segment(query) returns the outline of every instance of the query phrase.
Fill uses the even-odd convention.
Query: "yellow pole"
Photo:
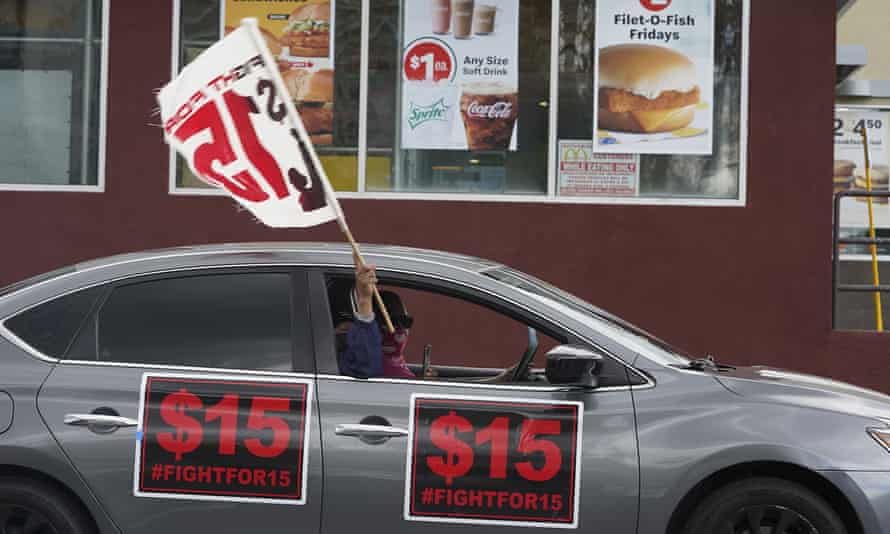
[[[864,154],[866,185],[868,193],[872,191],[872,185],[869,152],[869,145],[867,129],[863,123],[862,128],[862,134],[864,146]],[[876,330],[883,333],[883,324],[881,295],[880,291],[875,291],[873,295],[875,307],[876,325]],[[880,281],[878,263],[877,247],[875,243],[870,244],[873,281],[873,286],[880,286]],[[869,229],[869,236],[871,240],[876,240],[876,234],[874,222],[873,203],[873,197],[867,197]]]

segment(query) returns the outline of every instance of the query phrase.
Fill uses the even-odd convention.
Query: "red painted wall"
[[[747,208],[646,207],[357,200],[342,202],[357,236],[365,242],[393,243],[467,253],[498,260],[560,285],[688,350],[736,363],[763,363],[825,375],[890,392],[890,342],[882,335],[832,332],[831,327],[831,222],[832,114],[834,93],[835,7],[833,2],[791,1],[753,1],[750,55],[750,103]],[[126,251],[195,243],[260,240],[341,240],[334,224],[307,231],[273,231],[259,226],[224,198],[168,196],[167,151],[158,128],[149,126],[156,105],[152,90],[163,85],[170,77],[171,2],[130,2],[114,5],[111,11],[107,177],[105,194],[0,192],[0,223],[5,227],[0,285],[75,261]]]

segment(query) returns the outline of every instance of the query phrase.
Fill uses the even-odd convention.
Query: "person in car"
[[[377,319],[381,314],[373,298],[377,281],[375,266],[361,263],[355,259],[355,288],[347,286],[331,287],[332,292],[338,367],[342,374],[359,378],[383,377],[400,378],[417,378],[408,367],[405,358],[405,348],[413,321],[399,295],[392,291],[379,291],[396,330],[391,332]]]
[[[348,285],[335,285],[329,288],[331,294],[338,366],[341,374],[358,378],[369,378],[383,376],[382,337],[375,316],[372,302],[377,280],[374,266],[355,261],[355,282],[354,289]]]
[[[355,284],[334,284],[328,289],[331,296],[338,366],[341,374],[358,378],[384,377],[413,379],[418,377],[406,364],[405,351],[413,320],[399,295],[393,291],[381,290],[380,294],[395,329],[391,333],[377,318],[381,313],[373,297],[377,281],[375,265],[361,263],[355,257]],[[510,382],[515,365],[494,376],[475,380],[482,382]],[[435,369],[429,368],[424,378],[437,377],[438,373]]]
[[[408,368],[405,357],[405,349],[407,345],[410,329],[413,325],[413,318],[409,315],[403,302],[397,293],[387,290],[380,291],[381,298],[389,314],[395,330],[391,333],[383,324],[379,324],[382,341],[382,352],[383,376],[395,378],[416,378],[415,374]],[[380,311],[375,302],[374,310],[376,315],[380,315]],[[433,376],[432,372],[426,376]]]

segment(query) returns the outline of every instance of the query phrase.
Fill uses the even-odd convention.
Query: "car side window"
[[[428,285],[418,279],[391,278],[385,273],[379,273],[379,289],[385,300],[392,300],[386,293],[397,294],[402,308],[390,311],[397,329],[404,320],[402,314],[410,316],[410,328],[403,329],[407,342],[396,346],[401,350],[407,368],[417,379],[424,376],[423,363],[428,353],[432,372],[425,379],[490,383],[521,383],[525,385],[549,386],[545,373],[547,352],[558,345],[581,342],[557,327],[518,316],[516,311],[507,311],[507,304],[488,300],[459,289],[436,285]],[[342,309],[350,301],[336,295],[353,286],[353,278],[331,273],[326,278],[327,318],[335,332],[339,329],[337,323],[351,316],[350,310]],[[600,387],[623,386],[630,384],[627,367],[605,354],[598,375]],[[395,368],[386,360],[392,352],[392,343],[381,329],[385,376],[411,377]],[[325,340],[331,347],[317,346],[320,354],[330,353],[342,357],[342,347],[335,347],[335,335]],[[513,371],[528,354],[531,358],[529,368],[514,381]],[[341,368],[340,373],[350,374]]]
[[[142,281],[115,287],[79,337],[69,357],[73,359],[112,362],[208,367],[212,368],[290,371],[294,370],[292,326],[294,322],[292,312],[291,275],[287,273],[263,272],[195,275]]]
[[[501,383],[511,382],[513,374],[511,368],[519,363],[529,347],[530,328],[537,344],[532,373],[524,375],[521,381],[526,383],[543,382],[542,371],[539,367],[546,351],[564,341],[528,324],[484,305],[475,303],[460,297],[415,287],[400,286],[397,282],[381,278],[379,289],[385,301],[389,301],[394,306],[389,311],[398,330],[396,335],[390,338],[381,330],[383,372],[385,377],[408,378],[424,376],[423,361],[428,353],[432,370],[427,377],[431,379]],[[344,305],[350,299],[338,298],[336,294],[351,286],[350,278],[329,277],[326,284],[333,328],[352,312],[348,310],[334,309]],[[389,361],[396,352],[411,374],[397,368],[399,363]],[[397,295],[402,307],[394,304],[392,295]],[[382,319],[377,315],[378,326],[382,325]]]
[[[69,346],[97,300],[104,290],[101,285],[62,296],[33,307],[12,317],[5,322],[6,328],[24,342],[42,354],[54,358],[63,358]]]

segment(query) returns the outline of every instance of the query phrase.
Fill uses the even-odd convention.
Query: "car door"
[[[53,435],[115,523],[126,534],[147,534],[187,532],[241,533],[260,529],[265,533],[317,532],[320,518],[322,473],[311,342],[307,325],[306,275],[302,270],[274,269],[185,271],[110,284],[61,363],[52,372],[38,396],[38,407]]]
[[[434,380],[341,377],[337,369],[326,290],[329,280],[318,273],[310,275],[318,373],[318,390],[325,461],[323,531],[336,534],[371,528],[376,532],[452,532],[457,523],[463,532],[486,532],[492,529],[528,532],[524,527],[577,528],[587,532],[632,533],[636,531],[639,481],[633,405],[625,367],[614,360],[608,365],[619,381],[592,391],[574,390],[530,383],[512,384],[475,383],[444,376],[445,370],[452,376],[472,374],[472,369],[449,366]],[[502,355],[494,355],[502,333],[497,324],[508,311],[512,322],[527,312],[473,288],[449,284],[447,291],[459,299],[495,308],[490,317],[424,305],[421,312],[436,310],[443,314],[432,327],[447,330],[441,344],[468,341],[481,375],[493,373],[487,361],[503,362]],[[444,290],[440,282],[409,276],[413,292],[426,283],[440,295]],[[381,282],[399,283],[399,273],[380,271]],[[427,318],[425,314],[414,316],[414,330]],[[560,338],[557,325],[547,324],[544,328]],[[417,309],[416,293],[406,307]],[[519,327],[520,339],[531,322]]]

